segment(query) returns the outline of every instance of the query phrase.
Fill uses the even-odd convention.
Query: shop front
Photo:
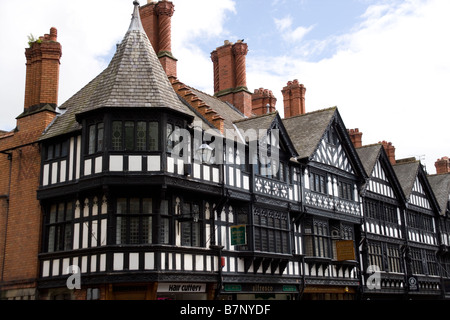
[[[161,283],[161,281],[158,285],[157,294],[157,299],[160,300],[209,300],[213,299],[214,295],[214,290],[217,283],[183,283],[173,282]]]

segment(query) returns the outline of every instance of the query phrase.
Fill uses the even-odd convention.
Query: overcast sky
[[[434,162],[442,156],[450,156],[449,103],[448,97],[450,82],[450,18],[450,1],[445,0],[179,0],[174,0],[175,13],[172,19],[172,51],[178,62],[178,78],[185,83],[211,94],[213,90],[213,71],[209,53],[228,40],[244,39],[250,50],[247,56],[247,84],[251,91],[261,87],[272,90],[278,99],[277,108],[283,116],[282,88],[290,80],[298,79],[306,88],[306,112],[337,106],[348,128],[359,128],[363,133],[363,144],[371,144],[384,140],[392,142],[396,149],[397,159],[414,156],[420,158],[430,173],[435,173]],[[117,44],[123,37],[129,25],[133,6],[131,0],[87,1],[38,0],[0,1],[0,93],[2,100],[0,111],[0,130],[12,130],[15,126],[15,117],[22,112],[24,99],[25,67],[24,51],[29,33],[37,37],[49,32],[51,26],[58,28],[58,40],[63,46],[60,74],[59,105],[64,102],[107,67]]]

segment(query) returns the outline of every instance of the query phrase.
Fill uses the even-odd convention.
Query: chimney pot
[[[391,142],[383,141],[378,143],[382,144],[392,165],[396,164],[395,151],[396,148],[393,146]]]
[[[363,133],[361,132],[359,132],[359,128],[354,128],[356,129],[348,129],[348,132],[351,140],[355,148],[358,148],[362,147],[362,137]]]
[[[284,114],[285,118],[291,117],[305,113],[305,97],[306,89],[303,84],[300,84],[296,78],[295,80],[287,82],[287,86],[284,87],[282,91],[284,103]]]
[[[436,173],[438,174],[441,174],[450,173],[450,161],[449,157],[445,156],[440,159],[436,159],[438,160],[435,162]]]

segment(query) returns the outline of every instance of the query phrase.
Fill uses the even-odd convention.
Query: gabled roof
[[[341,139],[342,146],[346,153],[351,164],[357,175],[361,178],[366,178],[367,174],[352,143],[347,131],[338,111],[337,107],[334,107],[326,109],[320,110],[284,119],[283,123],[296,149],[298,155],[297,160],[311,161],[319,148],[323,139],[334,123]]]
[[[361,147],[356,149],[361,161],[368,176],[372,174],[374,167],[381,154],[382,145],[380,144],[374,144],[372,145],[363,146]]]
[[[312,112],[284,119],[283,118],[283,123],[296,149],[300,159],[309,158],[314,154],[324,134],[335,114],[337,107],[332,107],[334,108],[325,109]]]
[[[447,204],[450,200],[449,195],[450,197],[450,172],[445,174],[440,174],[432,175],[428,176],[428,179],[435,195],[437,201],[441,210],[441,215],[445,215],[447,210]]]
[[[412,193],[414,184],[418,177],[422,185],[430,203],[431,207],[434,210],[439,211],[440,209],[436,196],[431,186],[428,178],[420,162],[414,158],[406,158],[408,159],[397,160],[397,163],[393,167],[396,174],[401,185],[407,201],[409,201]]]
[[[389,175],[388,179],[394,189],[395,194],[402,200],[404,201],[405,197],[403,190],[399,181],[391,164],[384,148],[382,144],[373,144],[371,145],[363,146],[356,149],[359,157],[369,178],[372,175],[377,161],[384,163],[383,170],[385,170],[385,173]],[[367,182],[366,185],[367,188]]]
[[[289,135],[279,114],[277,111],[236,121],[234,123],[237,129],[244,131],[253,129],[258,134],[260,129],[266,130],[270,130],[276,127],[279,131],[279,136],[280,142],[286,146],[289,156],[297,158],[298,154],[292,141],[291,140]]]
[[[402,187],[404,193],[407,199],[410,197],[413,187],[415,180],[419,173],[420,161],[414,160],[409,161],[401,161],[394,165],[393,167],[399,181]]]

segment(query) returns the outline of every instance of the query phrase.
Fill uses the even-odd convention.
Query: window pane
[[[127,199],[125,198],[120,198],[118,199],[117,200],[117,214],[123,214],[127,213]]]
[[[130,201],[130,212],[128,213],[135,214],[139,214],[140,212],[140,205],[139,198],[131,198]]]
[[[66,205],[66,216],[65,220],[68,221],[72,219],[73,217],[73,206],[72,202],[68,202]]]
[[[173,143],[173,138],[172,134],[173,130],[173,126],[171,124],[167,124],[166,132],[167,138],[167,152],[171,152],[172,151]]]
[[[193,223],[192,226],[192,246],[197,247],[201,246],[200,245],[200,223]]]
[[[88,152],[89,154],[93,154],[95,152],[95,148],[96,134],[95,136],[96,130],[95,125],[91,125],[90,127],[89,125],[89,139]]]
[[[143,212],[141,213],[148,214],[153,212],[152,207],[152,199],[150,198],[145,198],[141,201],[143,201]]]
[[[128,121],[126,122],[125,123],[125,149],[128,150],[134,150],[134,122]]]
[[[149,151],[156,151],[160,148],[158,148],[159,134],[158,122],[150,122],[149,125]]]
[[[52,205],[50,211],[49,223],[55,223],[56,221],[57,205]]]
[[[126,242],[126,226],[125,219],[121,217],[117,217],[116,234],[116,244],[122,244]]]
[[[130,218],[130,222],[129,231],[130,233],[129,244],[138,244],[139,242],[139,217],[132,217],[134,218]]]
[[[152,243],[152,217],[143,217],[142,220],[142,241],[145,243]]]
[[[147,142],[146,144],[147,138],[147,123],[145,122],[137,122],[137,129],[136,146],[136,150],[140,151],[144,151],[148,148],[146,148]]]
[[[112,144],[113,150],[117,150],[115,151],[121,150],[123,149],[122,140],[122,122],[120,121],[113,121],[112,124]]]
[[[54,250],[55,232],[55,226],[51,226],[49,229],[48,247],[47,252],[53,252]]]
[[[64,141],[62,144],[61,149],[61,156],[63,157],[67,156],[68,152],[68,141]]]
[[[167,218],[161,218],[160,231],[160,240],[162,244],[169,244],[169,219]]]
[[[71,250],[72,248],[72,229],[70,224],[65,224],[65,228],[64,233],[65,231],[64,238],[64,250]]]
[[[99,123],[97,126],[97,151],[103,151],[104,133],[104,127],[103,123]]]

